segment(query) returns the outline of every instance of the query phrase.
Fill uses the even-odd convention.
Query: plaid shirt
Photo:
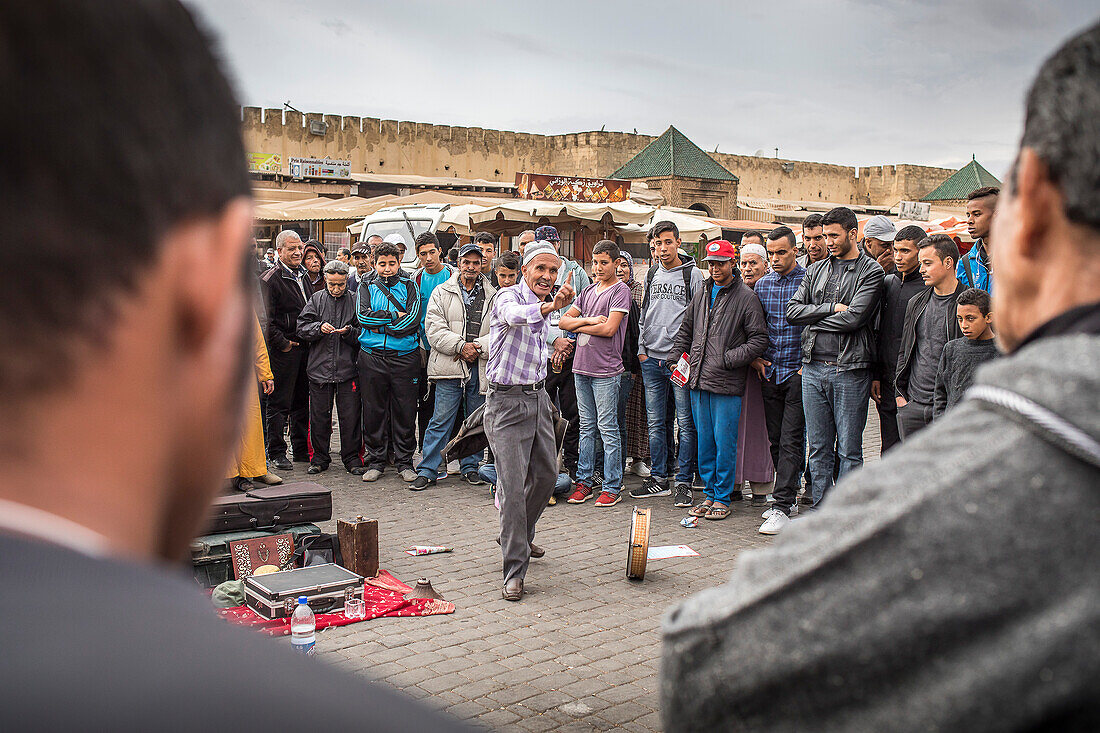
[[[545,379],[549,354],[547,339],[549,328],[549,318],[541,313],[542,302],[522,278],[516,285],[498,291],[490,314],[489,355],[487,366],[487,376],[490,382],[507,385],[530,385]]]
[[[755,290],[764,308],[770,344],[763,358],[773,364],[765,369],[765,376],[770,379],[777,372],[777,383],[784,382],[801,367],[801,339],[802,327],[789,324],[786,319],[785,313],[788,302],[794,297],[806,272],[805,268],[797,264],[795,268],[785,276],[779,276],[775,271],[770,271],[756,283]]]

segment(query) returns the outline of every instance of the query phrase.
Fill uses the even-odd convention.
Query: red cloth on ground
[[[381,569],[377,577],[366,579],[363,591],[366,616],[362,619],[349,619],[342,613],[316,614],[316,627],[318,631],[331,626],[341,626],[382,617],[403,617],[436,615],[453,613],[456,609],[454,603],[433,599],[405,599],[403,595],[413,589],[398,580],[387,571]],[[246,606],[238,606],[217,611],[222,618],[232,623],[249,627],[271,636],[283,636],[291,634],[289,619],[278,619],[270,620],[262,618]]]

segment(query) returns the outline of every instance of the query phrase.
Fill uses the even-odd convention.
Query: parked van
[[[401,236],[407,248],[400,267],[410,272],[420,266],[415,249],[415,238],[425,231],[435,232],[440,241],[441,259],[445,259],[449,249],[456,246],[459,238],[455,234],[439,231],[444,213],[452,204],[414,204],[416,205],[397,206],[384,208],[364,218],[361,223],[362,229],[357,241],[365,241],[369,236],[377,235],[384,238],[393,234]]]

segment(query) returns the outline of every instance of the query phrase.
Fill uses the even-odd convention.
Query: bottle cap
[[[308,600],[306,596],[301,596],[298,598],[298,602],[301,606],[301,604],[307,604],[308,606]]]

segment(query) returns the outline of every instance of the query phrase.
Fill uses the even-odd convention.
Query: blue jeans
[[[478,370],[476,364],[471,370],[471,376],[464,386],[461,379],[440,379],[435,382],[435,403],[433,413],[425,432],[421,462],[417,467],[418,474],[433,479],[437,477],[442,461],[442,451],[451,436],[459,405],[465,400],[465,414],[469,415],[484,403],[485,397],[479,393],[479,379]],[[461,457],[461,472],[464,474],[472,471],[476,472],[480,461],[480,454]]]
[[[675,399],[677,424],[679,428],[680,447],[678,453],[678,465],[675,477],[677,483],[692,483],[692,459],[696,451],[696,431],[692,416],[691,403],[686,388],[677,386],[670,381],[671,370],[676,362],[649,358],[641,363],[645,393],[652,476],[662,481],[672,473],[671,459],[666,445],[667,433],[672,428],[665,420],[667,395],[671,388]]]
[[[477,469],[478,475],[482,480],[491,485],[496,486],[497,482],[497,472],[494,463],[486,463]],[[558,496],[569,494],[572,484],[569,474],[565,473],[559,473],[556,480],[553,495]]]
[[[602,490],[615,495],[620,494],[622,483],[622,457],[618,418],[618,409],[620,376],[606,377],[595,377],[574,373],[580,425],[580,451],[577,473],[577,482],[590,486],[595,467],[597,438],[602,437],[604,441],[603,462],[605,475]]]
[[[620,448],[622,469],[624,473],[627,454],[626,410],[633,384],[634,375],[626,371],[620,378],[618,406],[618,418],[620,441]],[[596,444],[595,454],[598,458],[604,454],[604,446],[602,438],[598,433]]]
[[[818,362],[803,365],[802,384],[803,409],[805,413],[814,506],[818,505],[833,484],[834,459],[833,446],[837,446],[836,457],[841,461],[837,479],[863,465],[862,442],[867,417],[871,378],[869,369],[839,370],[836,366]]]
[[[690,393],[691,406],[698,432],[698,469],[705,486],[704,492],[708,499],[728,506],[734,489],[739,424],[742,400],[740,396],[719,394],[704,390],[692,389]]]

